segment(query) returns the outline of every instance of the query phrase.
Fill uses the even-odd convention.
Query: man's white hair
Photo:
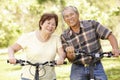
[[[69,6],[65,7],[62,11],[62,15],[64,18],[64,11],[68,9],[72,9],[76,14],[79,14],[78,9],[74,6]]]

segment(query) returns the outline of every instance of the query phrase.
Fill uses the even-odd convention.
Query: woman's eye
[[[48,24],[50,24],[49,21]]]
[[[52,24],[52,26],[57,26],[54,24]]]

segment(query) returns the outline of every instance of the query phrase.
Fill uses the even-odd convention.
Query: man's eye
[[[68,16],[65,16],[65,18],[68,18]]]
[[[70,16],[73,16],[75,14],[71,13]]]

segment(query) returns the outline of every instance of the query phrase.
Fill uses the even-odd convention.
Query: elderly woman
[[[57,65],[63,64],[63,62],[66,56],[62,48],[62,45],[60,39],[57,35],[53,35],[53,33],[56,29],[58,24],[58,16],[56,14],[50,13],[46,13],[42,15],[39,22],[39,30],[35,30],[35,31],[28,33],[25,34],[20,37],[15,43],[16,44],[14,44],[8,48],[9,61],[11,64],[15,64],[16,63],[16,59],[14,53],[15,53],[20,50],[23,49],[23,52],[24,50],[26,56],[26,60],[27,60],[33,63],[42,63],[46,61],[51,61],[55,59],[56,53],[58,53],[59,57],[56,62]],[[56,80],[56,77],[54,67],[48,67],[50,66],[44,68],[47,69],[46,72],[45,76],[44,76],[39,80]],[[29,70],[30,68],[30,66],[23,66],[21,76],[21,80],[33,80],[34,78],[35,77],[31,75]]]

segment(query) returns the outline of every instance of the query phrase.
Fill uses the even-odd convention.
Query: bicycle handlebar
[[[91,63],[91,60],[94,64],[97,60],[98,61],[104,57],[109,57],[107,58],[114,56],[114,55],[111,51],[109,52],[97,53],[93,53],[89,54],[91,53],[87,53],[84,51],[79,51],[76,53],[76,57],[73,62],[73,63],[77,64],[82,63],[83,64],[87,64]]]
[[[115,55],[110,51],[111,52],[104,52],[101,54],[105,57],[111,57]]]
[[[47,66],[55,67],[53,66],[57,65],[55,60],[51,61],[47,61],[43,63],[33,63],[29,61],[19,59],[19,61],[17,58],[16,63],[16,64],[20,64],[22,66],[28,65],[35,66],[36,67],[35,72],[35,74],[31,74],[33,73],[30,71],[31,75],[33,75],[35,80],[39,80],[39,77],[43,77],[46,73],[46,70],[44,69],[44,65]],[[44,71],[40,76],[39,73],[40,70],[44,70]],[[67,62],[65,60],[63,64],[67,64]],[[7,60],[7,63],[9,63],[9,60]],[[43,66],[40,66],[41,65]],[[40,68],[42,69],[39,69]],[[34,77],[34,75],[35,75],[35,76]]]
[[[43,63],[32,63],[29,61],[19,59],[19,61],[17,58],[16,63],[16,64],[20,64],[21,66],[30,65],[35,66],[40,65],[44,65],[53,66],[57,65],[55,60],[51,61],[47,61]],[[65,60],[63,64],[67,64],[67,62]],[[9,60],[7,60],[7,63],[9,63]]]
[[[90,54],[85,52],[86,51],[78,51],[80,52],[76,53],[76,56],[79,56],[79,58],[83,56],[90,56],[92,58],[98,58],[107,57],[111,57],[115,55],[110,51],[109,52],[97,53]]]
[[[94,54],[94,57],[98,58],[105,57],[111,57],[115,55],[110,51],[111,52],[107,52],[99,53]]]

